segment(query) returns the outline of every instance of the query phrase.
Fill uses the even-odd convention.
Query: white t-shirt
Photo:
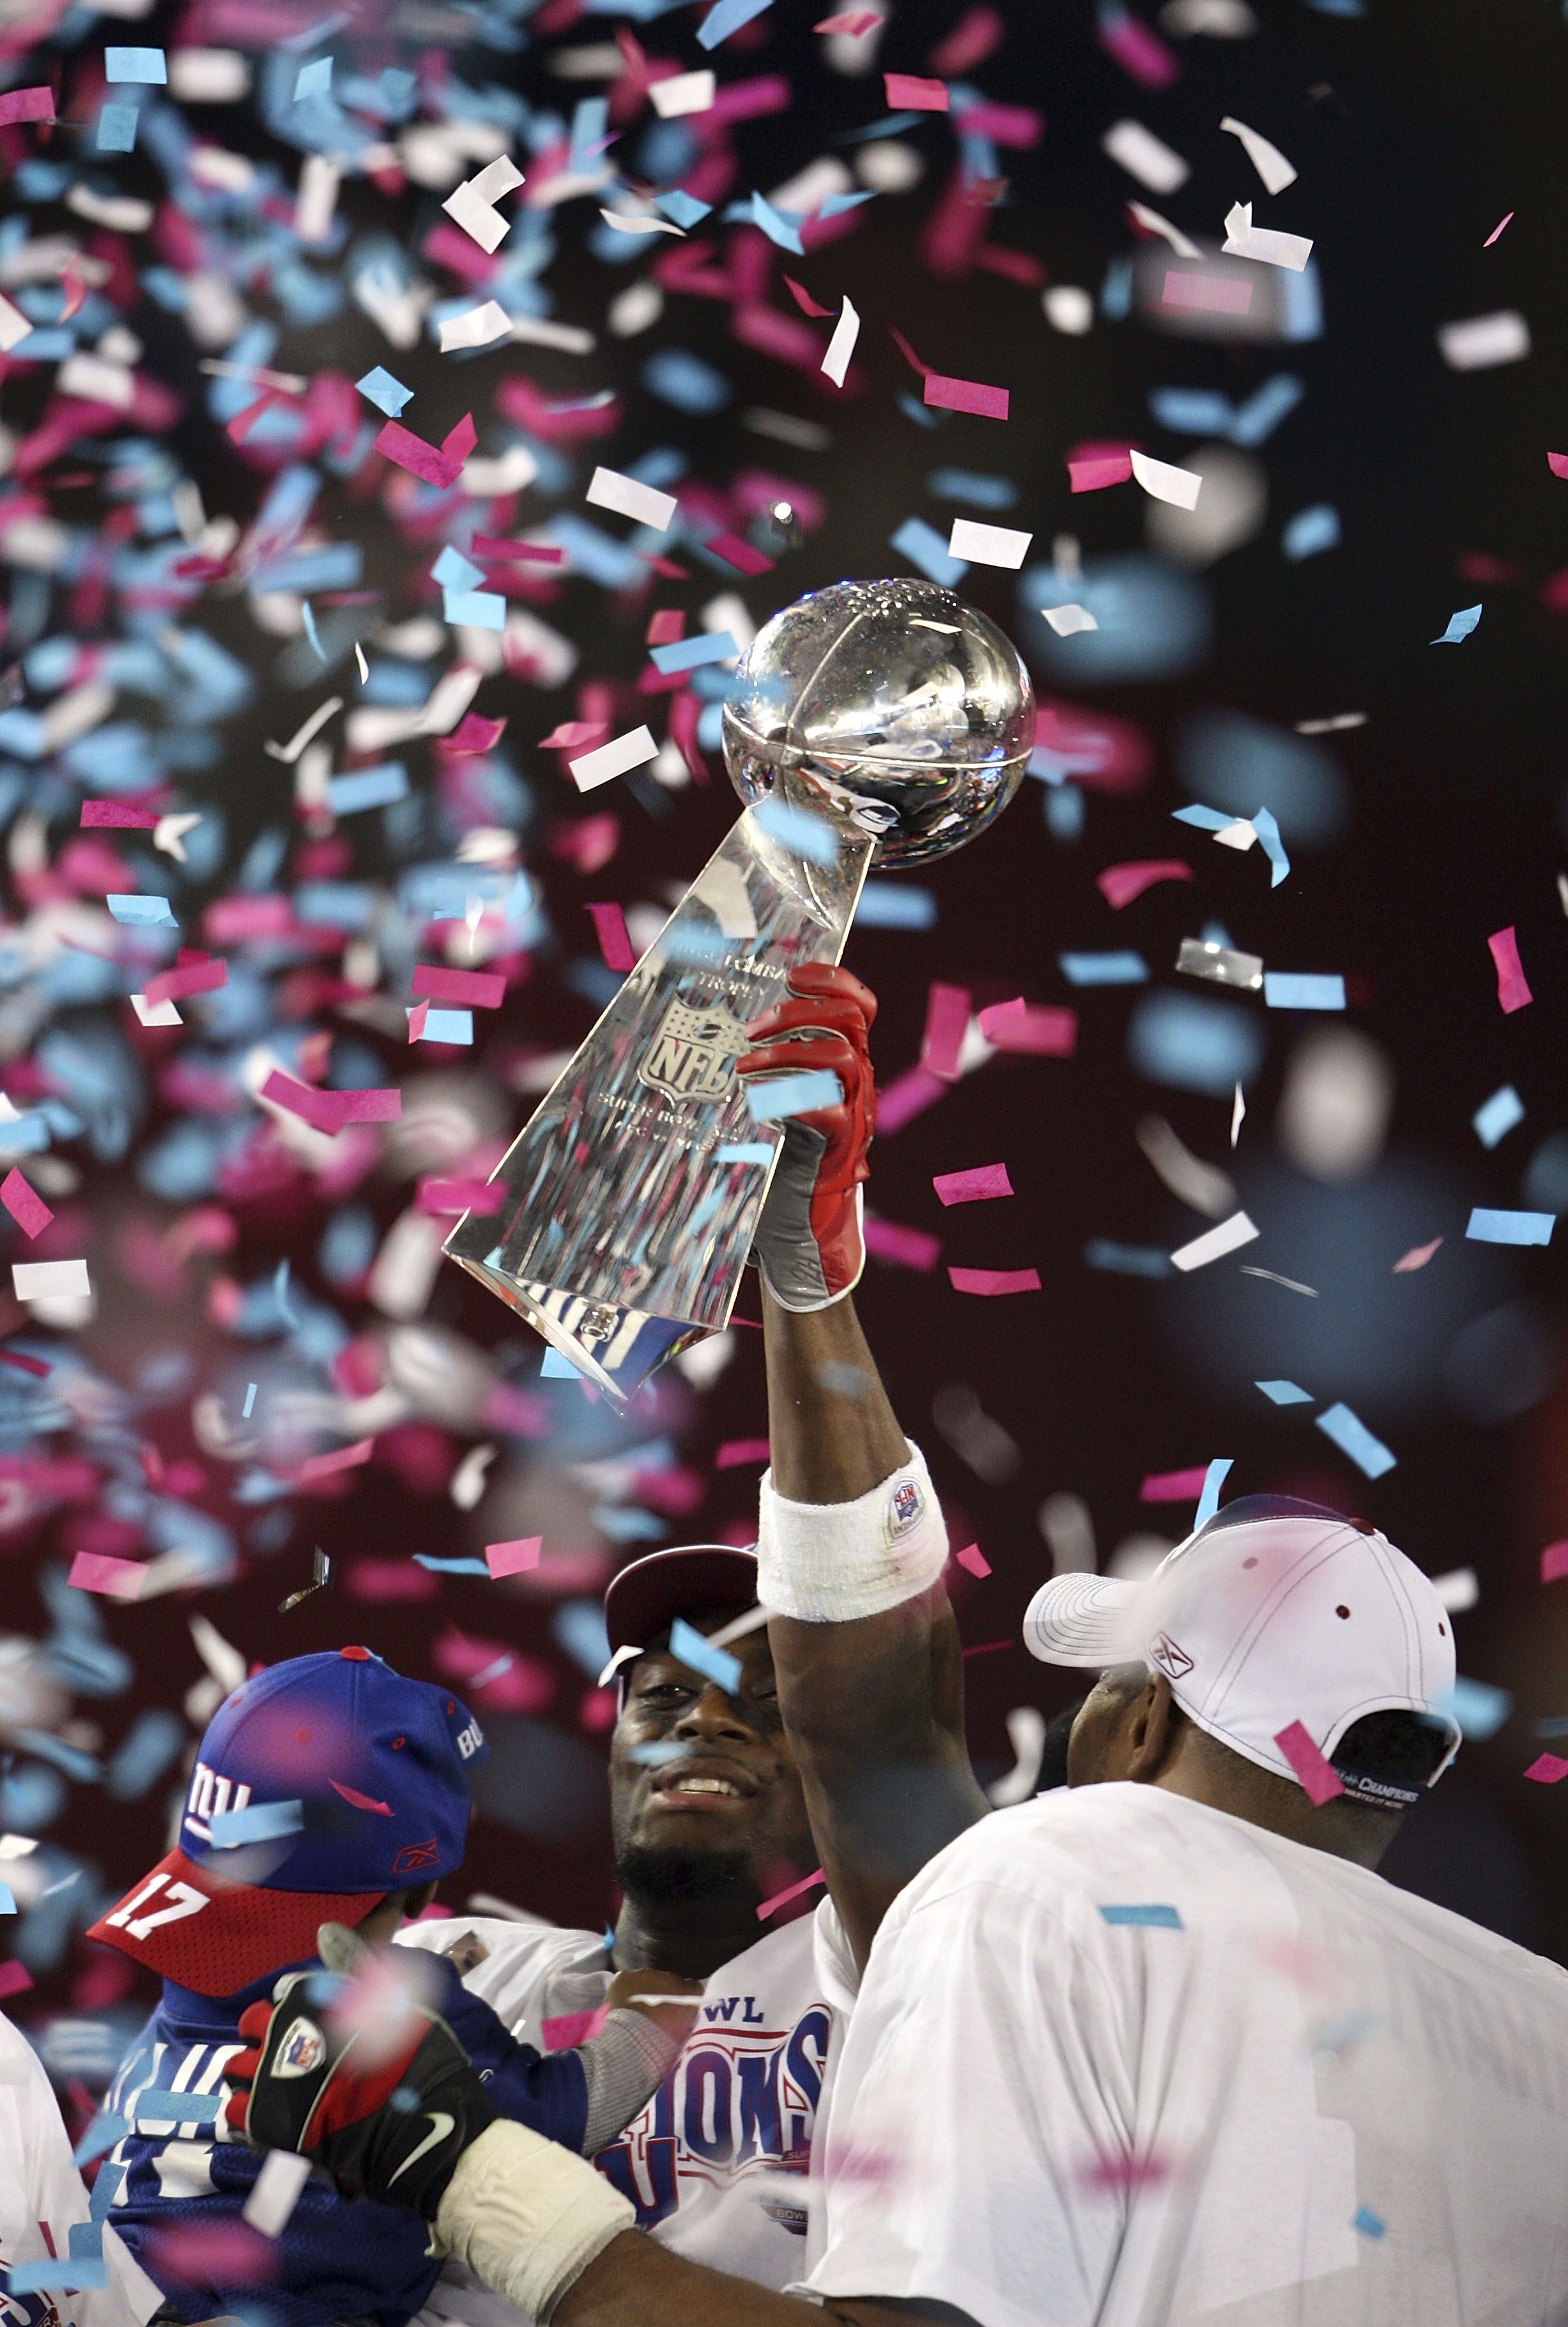
[[[815,1914],[773,1930],[714,1972],[706,1983],[696,2027],[667,2080],[639,2115],[593,2160],[602,2173],[637,2205],[639,2224],[677,2253],[776,2289],[799,2277],[806,2267],[804,2192],[792,2186],[807,2172],[813,2132],[838,2050],[844,2006],[853,1991],[853,1958],[831,1903],[824,1901]],[[549,2050],[581,2042],[580,2021],[601,2005],[612,1973],[604,1940],[589,1932],[466,1917],[408,1926],[399,1939],[442,1953],[471,1931],[489,1951],[463,1984],[492,2006],[515,2038]],[[471,2327],[482,2327],[470,2308],[460,2313]],[[439,2285],[432,2305],[443,2316],[443,2293]]]
[[[1161,1789],[1117,1783],[1051,1793],[986,1818],[940,1853],[898,1898],[876,1938],[839,2063],[832,2116],[819,2145],[828,2179],[825,2250],[808,2290],[837,2296],[924,2297],[953,2304],[990,2327],[1553,2327],[1568,2315],[1568,1973],[1366,1871]]]
[[[71,2149],[49,2079],[37,2056],[20,2033],[0,2014],[0,2260],[7,2265],[45,2260],[69,2252],[70,2227],[89,2220],[89,2194],[71,2159]],[[23,2321],[46,2327],[74,2321],[80,2327],[142,2327],[163,2301],[162,2292],[140,2268],[113,2229],[105,2225],[101,2241],[108,2284],[102,2288],[0,2296],[0,2318],[7,2327],[20,2327]]]

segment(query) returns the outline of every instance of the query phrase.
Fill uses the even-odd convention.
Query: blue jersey
[[[331,2322],[371,2318],[381,2327],[398,2327],[422,2307],[440,2269],[428,2224],[405,2210],[344,2200],[319,2175],[307,2182],[280,2238],[266,2240],[240,2219],[266,2154],[217,2136],[213,2123],[195,2119],[140,2125],[116,2145],[107,2163],[128,2168],[108,2220],[180,2319],[194,2322],[247,2305],[264,2308],[273,2327],[328,2327]],[[586,2127],[586,2078],[575,2051],[547,2055],[514,2041],[490,2008],[466,1992],[453,1971],[439,2005],[481,2077],[491,2107],[579,2152]],[[231,1997],[212,1999],[164,1981],[163,2000],[117,2071],[105,2107],[130,2117],[138,2095],[149,2090],[216,2094],[231,2057],[244,2048],[237,2023],[249,2004],[268,1999],[276,1972]]]

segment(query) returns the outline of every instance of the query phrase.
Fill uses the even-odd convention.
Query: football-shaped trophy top
[[[838,584],[807,595],[779,612],[761,630],[739,665],[723,712],[723,751],[733,783],[748,805],[773,796],[877,841],[875,863],[895,866],[939,857],[966,844],[996,819],[1019,786],[1034,740],[1035,709],[1031,678],[1015,648],[996,624],[939,585],[910,577]]]

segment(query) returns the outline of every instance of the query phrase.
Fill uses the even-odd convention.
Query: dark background
[[[1147,403],[1162,385],[1223,390],[1237,401],[1288,369],[1305,399],[1253,455],[1267,474],[1268,515],[1196,585],[1212,601],[1212,644],[1184,675],[1078,690],[1146,739],[1148,773],[1127,793],[1087,787],[1077,838],[1053,836],[1030,780],[996,832],[921,876],[939,903],[933,929],[852,935],[845,959],[882,998],[873,1053],[884,1085],[917,1061],[933,979],[996,1000],[1077,1001],[1081,1033],[1071,1061],[1001,1058],[876,1145],[870,1200],[883,1217],[942,1238],[941,1266],[925,1274],[873,1260],[856,1298],[898,1412],[926,1449],[959,1544],[977,1540],[993,1574],[956,1578],[969,1664],[971,1749],[987,1779],[1012,1762],[1005,1715],[1063,1705],[1073,1679],[1032,1664],[1017,1640],[1022,1607],[1050,1564],[1036,1516],[1043,1499],[1069,1491],[1092,1515],[1102,1566],[1125,1537],[1182,1531],[1187,1509],[1139,1502],[1144,1474],[1235,1457],[1227,1497],[1265,1487],[1371,1516],[1432,1575],[1473,1567],[1479,1597],[1456,1621],[1461,1672],[1511,1694],[1511,1715],[1409,1819],[1386,1871],[1524,1944],[1568,1962],[1562,1800],[1521,1774],[1567,1712],[1561,1592],[1539,1584],[1539,1554],[1567,1526],[1561,1253],[1483,1251],[1463,1241],[1470,1203],[1551,1206],[1530,1158],[1567,1119],[1561,1063],[1568,967],[1557,878],[1566,614],[1553,604],[1568,495],[1544,456],[1568,437],[1562,262],[1568,28],[1545,0],[1489,9],[1379,5],[1358,19],[1262,0],[1253,38],[1172,41],[1180,78],[1143,89],[1097,45],[1092,12],[1003,4],[1005,41],[964,79],[1041,110],[1043,136],[1004,155],[990,239],[1097,294],[1138,194],[1200,238],[1252,198],[1257,222],[1313,236],[1324,331],[1290,347],[1238,347],[1162,336],[1133,314],[1072,339],[1052,330],[1037,287],[985,270],[933,276],[918,249],[955,153],[947,122],[909,133],[927,164],[913,192],[867,203],[851,232],[779,270],[860,309],[859,394],[847,398],[742,345],[723,303],[672,294],[651,332],[624,343],[602,332],[606,302],[639,274],[584,248],[594,205],[561,210],[545,276],[555,318],[601,332],[591,357],[529,348],[444,367],[432,348],[396,352],[356,308],[309,331],[285,330],[272,361],[308,375],[384,363],[420,392],[405,422],[437,441],[471,404],[483,451],[494,380],[517,369],[559,397],[614,387],[625,413],[613,435],[560,446],[574,481],[560,494],[525,493],[506,531],[577,508],[593,462],[673,444],[721,491],[741,471],[808,485],[826,504],[807,543],[751,582],[688,557],[690,582],[611,596],[584,577],[551,584],[544,617],[583,651],[573,686],[554,692],[487,679],[475,708],[510,720],[502,752],[530,794],[523,843],[552,924],[472,1051],[434,1061],[356,1028],[390,1079],[485,1078],[491,1129],[509,1135],[527,1117],[509,1074],[524,1047],[569,1046],[592,1024],[595,1005],[568,981],[593,958],[589,900],[659,901],[662,882],[689,880],[733,819],[735,803],[711,753],[714,782],[662,795],[644,780],[579,799],[538,740],[577,706],[584,679],[620,682],[613,733],[659,709],[633,696],[654,603],[737,591],[761,618],[840,575],[905,570],[888,536],[913,511],[944,533],[965,506],[931,499],[942,466],[1010,477],[1035,566],[1070,531],[1087,559],[1141,549],[1148,504],[1135,487],[1072,496],[1064,453],[1085,438],[1131,438],[1181,463],[1192,439],[1160,428]],[[455,1677],[450,1631],[533,1659],[534,1701],[477,1690],[494,1751],[468,1860],[443,1896],[479,1893],[593,1927],[613,1911],[602,1757],[605,1706],[551,1614],[642,1545],[610,1545],[572,1466],[669,1435],[686,1504],[648,1540],[745,1537],[757,1466],[714,1469],[717,1450],[766,1430],[761,1333],[736,1328],[733,1361],[705,1395],[670,1375],[656,1409],[621,1424],[546,1383],[551,1434],[510,1440],[437,1399],[341,1491],[267,1507],[267,1527],[229,1500],[234,1472],[194,1445],[190,1401],[214,1387],[235,1400],[278,1357],[264,1341],[237,1348],[211,1321],[215,1275],[259,1285],[285,1257],[355,1334],[387,1331],[363,1297],[325,1285],[315,1264],[325,1206],[307,1183],[226,1203],[238,1240],[151,1293],[125,1263],[126,1235],[178,1218],[137,1186],[135,1155],[179,1110],[154,1095],[129,1154],[86,1172],[63,1252],[88,1250],[100,1296],[97,1320],[74,1338],[98,1378],[127,1393],[123,1426],[168,1464],[195,1459],[194,1503],[236,1528],[232,1580],[130,1608],[98,1602],[107,1634],[135,1664],[128,1686],[78,1697],[62,1734],[110,1755],[140,1712],[178,1708],[202,1674],[188,1618],[205,1613],[246,1659],[268,1661],[360,1638],[403,1670]],[[1069,991],[1060,952],[1134,946],[1174,991],[1179,939],[1217,921],[1272,966],[1339,971],[1396,1087],[1386,1150],[1364,1175],[1333,1187],[1283,1158],[1274,1126],[1297,1044],[1326,1022],[1259,1010],[1265,1059],[1234,1159],[1228,1100],[1150,1082],[1127,1060],[1137,989]],[[38,1986],[14,2005],[62,2074],[98,2079],[84,2020],[139,2005],[76,1933],[163,1849],[177,1765],[135,1799],[79,1781],[44,1830],[70,1912],[33,1911],[17,1933]],[[1176,766],[1183,723],[1211,706],[1293,724],[1358,710],[1361,727],[1330,738],[1351,808],[1330,845],[1294,845],[1278,891],[1260,855],[1234,855],[1170,820],[1201,796]],[[738,126],[734,193],[771,187],[883,111],[880,82],[825,70],[808,27],[818,10],[785,0],[718,54],[720,79],[787,72],[789,110]],[[258,752],[293,730],[322,690],[290,691],[241,601],[209,596],[197,618],[252,668],[253,705],[183,799],[222,796],[225,867],[193,891],[221,894],[255,832],[288,813],[290,778]],[[1263,1237],[1204,1276],[1153,1282],[1086,1266],[1095,1238],[1170,1250],[1205,1225],[1162,1188],[1133,1138],[1150,1111],[1231,1169]],[[176,440],[210,509],[248,522],[266,480],[206,416],[195,348],[145,298],[130,313],[149,368],[189,399]],[[572,1591],[446,1575],[404,1603],[355,1600],[354,1565],[541,1531]],[[20,1637],[48,1631],[37,1581],[85,1542],[92,1500],[28,1512],[1,1539],[6,1623]],[[317,506],[366,546],[390,615],[426,598],[437,544],[409,540],[366,487],[331,481]],[[438,1277],[425,1322],[498,1358],[516,1386],[536,1389],[538,1345],[455,1269]],[[919,384],[887,334],[902,330],[935,368],[1012,391],[1007,424],[950,416],[926,428],[897,404]],[[1311,1408],[1274,1409],[1250,1386],[1293,1373],[1323,1406],[1343,1396],[1398,1456],[1375,1484],[1311,1427]],[[1444,368],[1436,329],[1449,320],[1517,307],[1532,333],[1526,361],[1461,375]],[[1013,1473],[987,1484],[944,1439],[932,1399],[966,1384],[1018,1450]],[[674,345],[715,364],[733,390],[724,411],[673,413],[640,384],[647,356]],[[621,19],[587,16],[483,73],[550,107],[602,85],[559,82],[546,60],[555,46],[610,38]],[[1133,185],[1098,148],[1130,114],[1189,157],[1193,174],[1162,199]],[[341,210],[415,249],[440,197],[345,187]],[[929,71],[960,11],[898,9],[880,68]],[[1105,865],[1184,856],[1192,884],[1161,886],[1114,914],[1093,884]],[[1007,1204],[942,1211],[931,1175],[1005,1159],[1017,1193]],[[1301,173],[1273,202],[1218,126],[1237,114],[1283,147]],[[621,818],[615,855],[579,876],[551,836],[606,808]],[[947,1265],[1038,1267],[1041,1290],[999,1302],[954,1292]],[[809,416],[834,432],[825,452],[798,452],[746,431],[750,406]],[[1487,935],[1514,923],[1535,1001],[1499,1012]],[[395,877],[397,854],[367,817],[344,826],[349,878]],[[1330,502],[1340,545],[1300,564],[1281,554],[1295,511]],[[1527,1119],[1489,1155],[1469,1125],[1484,1098],[1511,1082]],[[963,591],[1028,645],[1013,575],[974,568]],[[483,1502],[460,1514],[445,1490],[469,1443],[500,1447]],[[693,40],[696,12],[634,27],[650,54],[708,62]],[[394,1158],[357,1193],[387,1228],[408,1201],[411,1168]],[[244,107],[211,110],[212,134],[295,171]],[[330,1002],[278,983],[279,1018],[343,1032]],[[178,1397],[149,1397],[148,1359],[182,1348],[191,1362]],[[1458,649],[1431,645],[1456,607],[1483,603],[1479,630]],[[283,1615],[278,1602],[332,1554],[338,1582]],[[23,428],[43,388],[15,370],[4,416]],[[1407,1248],[1444,1238],[1428,1269],[1395,1276]],[[173,11],[108,36],[178,37]],[[1449,1353],[1465,1326],[1502,1312],[1489,1341]],[[92,522],[88,488],[62,488],[51,506]],[[1311,1304],[1237,1259],[1314,1284]],[[160,190],[139,153],[115,183]],[[362,21],[378,62],[410,54]]]

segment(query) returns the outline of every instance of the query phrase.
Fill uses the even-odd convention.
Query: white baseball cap
[[[1429,1785],[1447,1768],[1461,1739],[1452,1704],[1456,1668],[1451,1621],[1430,1580],[1377,1529],[1309,1503],[1264,1494],[1237,1500],[1173,1548],[1142,1584],[1078,1573],[1059,1575],[1040,1587],[1024,1615],[1023,1636],[1031,1655],[1047,1663],[1100,1669],[1141,1659],[1163,1672],[1180,1707],[1199,1725],[1256,1765],[1301,1781],[1275,1739],[1298,1721],[1328,1762],[1352,1724],[1377,1710],[1409,1709],[1447,1734],[1450,1746]],[[1398,1808],[1417,1798],[1410,1790],[1381,1784],[1334,1764],[1349,1793]]]

